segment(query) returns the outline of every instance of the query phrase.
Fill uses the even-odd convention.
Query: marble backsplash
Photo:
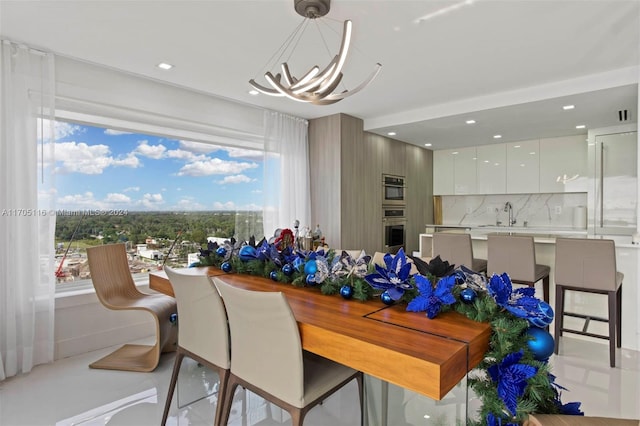
[[[515,226],[520,227],[524,226],[539,227],[586,229],[587,220],[586,216],[587,192],[582,193],[549,193],[527,194],[483,195],[465,195],[441,196],[442,212],[442,223],[446,225],[468,225],[472,226],[501,224],[508,226],[508,211],[504,211],[507,203],[511,204]]]

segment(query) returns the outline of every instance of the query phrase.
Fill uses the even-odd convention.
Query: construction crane
[[[62,271],[63,265],[69,251],[71,247],[72,242],[81,224],[84,217],[84,213],[83,215],[81,215],[80,219],[73,232],[67,247],[58,267],[55,272],[56,279],[57,278],[64,278],[66,275],[66,273]]]

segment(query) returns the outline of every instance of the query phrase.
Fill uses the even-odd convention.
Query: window
[[[55,124],[56,216],[56,274],[60,289],[80,283],[88,284],[89,272],[86,260],[86,248],[97,244],[125,243],[129,254],[132,273],[143,274],[165,263],[174,266],[186,266],[197,259],[198,250],[211,238],[222,240],[233,237],[243,241],[254,235],[258,240],[263,237],[262,216],[263,151],[258,151],[169,138],[57,120]]]

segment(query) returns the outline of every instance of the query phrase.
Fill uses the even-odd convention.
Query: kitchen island
[[[638,288],[638,277],[640,277],[640,245],[632,243],[632,236],[610,235],[591,235],[584,229],[567,228],[468,226],[444,225],[426,225],[426,232],[419,235],[419,257],[432,258],[431,241],[434,232],[465,232],[471,234],[474,257],[487,259],[487,237],[491,234],[531,235],[534,239],[536,256],[536,263],[550,265],[550,305],[555,308],[555,284],[554,280],[555,248],[555,239],[559,237],[568,238],[593,238],[614,240],[616,247],[616,255],[617,269],[624,274],[622,290],[622,348],[640,351],[640,316],[637,311],[640,304],[640,292]],[[567,311],[597,315],[607,318],[607,300],[605,295],[572,292],[568,291],[565,297]],[[608,335],[607,323],[592,321],[589,326],[590,331],[600,334]],[[565,327],[581,329],[584,321],[576,318],[565,316]],[[602,343],[607,341],[567,333],[567,336],[591,340]],[[536,294],[540,297],[542,291],[541,283],[536,283]]]

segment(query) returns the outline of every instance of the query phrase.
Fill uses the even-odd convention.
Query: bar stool
[[[609,340],[610,356],[610,366],[615,368],[615,347],[621,348],[621,287],[624,275],[617,271],[616,264],[615,244],[613,240],[600,240],[581,238],[556,238],[555,273],[556,299],[555,306],[555,345],[554,352],[558,354],[560,336],[565,331],[576,334]],[[587,314],[572,313],[564,311],[564,294],[565,290],[602,294],[608,295],[608,318],[597,317]],[[609,323],[609,332],[608,336],[586,332],[591,320]],[[563,325],[563,319],[564,315],[585,319],[585,323],[582,330],[565,329]]]
[[[543,300],[548,303],[549,297],[550,266],[536,263],[535,249],[533,237],[520,235],[488,235],[487,244],[487,251],[488,255],[487,264],[487,271],[488,275],[496,273],[497,274],[508,273],[512,283],[521,284],[534,287],[536,282],[542,280],[543,290]]]
[[[463,265],[475,272],[487,272],[487,260],[473,257],[473,251],[471,237],[468,233],[456,233],[438,232],[433,234],[433,256],[440,255],[441,259],[457,266]]]

